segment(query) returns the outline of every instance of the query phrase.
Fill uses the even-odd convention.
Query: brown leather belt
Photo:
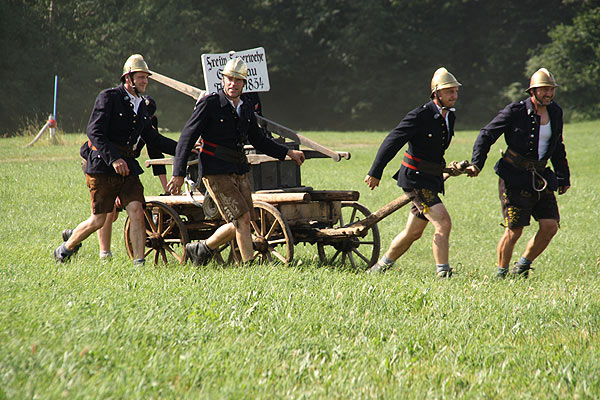
[[[547,181],[541,174],[544,170],[546,168],[547,160],[535,160],[524,157],[509,148],[502,156],[504,160],[516,168],[523,171],[527,171],[531,173],[531,183],[533,188],[536,192],[540,192],[546,189],[547,185]]]
[[[513,150],[509,148],[503,155],[503,159],[510,164],[516,168],[520,170],[542,172],[545,168],[548,160],[537,160],[531,159],[524,157],[517,153]]]
[[[115,147],[122,157],[131,158],[136,158],[139,156],[130,146],[126,145],[119,145],[111,142],[114,147]],[[88,147],[93,150],[99,150],[92,143],[88,138]]]
[[[438,175],[442,174],[446,164],[440,163],[435,163],[415,157],[407,152],[405,152],[403,160],[401,164],[410,169],[422,172],[433,175]]]

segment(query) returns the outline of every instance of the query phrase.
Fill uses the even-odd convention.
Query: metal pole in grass
[[[31,142],[24,147],[29,147],[36,143],[42,135],[46,129],[50,128],[50,137],[53,142],[55,141],[55,130],[57,123],[55,118],[56,112],[57,87],[57,82],[58,78],[56,74],[55,76],[54,95],[54,99],[53,114],[51,114],[45,124]]]

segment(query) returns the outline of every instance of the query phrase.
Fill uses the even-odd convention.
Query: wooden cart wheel
[[[186,262],[185,244],[189,242],[189,236],[186,228],[178,214],[172,207],[160,202],[151,201],[146,203],[146,207],[144,211],[146,232],[145,249],[144,257],[147,259],[152,255],[154,264],[158,264],[161,259],[166,265],[172,258],[181,263]],[[130,221],[127,217],[124,230],[125,243],[128,254],[133,260],[133,251],[130,238]]]
[[[294,243],[292,233],[289,226],[278,209],[270,204],[260,201],[253,201],[256,220],[251,222],[251,230],[254,248],[255,248],[254,257],[261,264],[267,262],[278,260],[286,264],[292,261],[294,250]],[[234,251],[229,253],[237,264],[241,261],[241,257],[237,243],[234,241],[230,244]]]
[[[349,262],[353,269],[364,270],[376,263],[379,257],[380,251],[380,234],[376,224],[369,229],[364,237],[349,237],[328,245],[322,242],[317,242],[318,254],[321,262],[328,265],[345,265]],[[350,201],[343,201],[341,204],[341,212],[339,221],[331,228],[338,228],[345,227],[362,219],[371,214],[367,208],[358,202]]]

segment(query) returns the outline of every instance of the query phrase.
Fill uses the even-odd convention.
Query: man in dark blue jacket
[[[114,210],[107,215],[104,225],[98,231],[99,253],[100,259],[108,259],[112,258],[111,243],[113,223],[117,220],[118,214],[122,207],[119,197],[117,199]],[[155,100],[149,96],[143,96],[147,111],[151,121],[152,128],[158,133],[158,120],[155,114],[157,108]],[[168,192],[167,185],[166,169],[164,165],[152,165],[153,175],[158,177],[165,194]],[[151,145],[146,147],[149,159],[159,159],[164,158],[163,149]],[[89,154],[92,150],[87,141],[80,147],[80,154],[83,160],[83,167],[84,171],[87,164]],[[135,152],[134,156],[138,157],[145,143],[140,137],[135,146]],[[175,147],[172,146],[172,143],[168,143],[168,148],[164,149],[166,153],[174,156]],[[65,237],[70,236],[72,230],[67,229],[65,232]],[[164,143],[162,140],[156,143]]]
[[[439,196],[444,190],[444,183],[442,173],[445,166],[444,154],[454,134],[455,115],[453,107],[458,97],[458,89],[461,85],[452,74],[444,68],[440,68],[434,73],[431,83],[431,101],[409,112],[399,124],[383,141],[365,181],[372,190],[378,186],[385,167],[406,143],[409,149],[405,152],[400,170],[394,175],[398,185],[409,195],[412,201],[411,211],[405,229],[394,238],[384,256],[372,268],[368,272],[383,272],[391,267],[396,260],[409,249],[413,242],[420,238],[427,224],[431,222],[435,229],[432,247],[438,278],[448,278],[453,274],[449,262],[449,238],[451,227],[451,219]]]
[[[503,134],[508,148],[494,168],[499,177],[499,191],[504,219],[505,231],[497,246],[498,265],[497,278],[503,278],[507,275],[513,250],[523,231],[523,227],[529,225],[531,215],[539,222],[539,228],[536,234],[528,243],[522,256],[511,271],[511,275],[527,277],[532,263],[547,247],[557,231],[560,218],[554,190],[563,195],[570,187],[570,173],[562,137],[563,125],[562,110],[553,100],[557,84],[552,74],[544,67],[532,74],[527,92],[531,96],[524,100],[509,104],[489,123],[480,131],[473,148],[472,163],[467,172],[474,176],[481,172],[491,146]],[[552,163],[555,171],[546,166],[549,159]]]
[[[145,225],[143,209],[144,203],[143,188],[139,176],[143,171],[136,159],[142,143],[162,149],[167,153],[175,151],[176,142],[159,134],[153,127],[142,95],[146,89],[150,72],[146,63],[141,55],[135,53],[126,62],[123,69],[120,86],[102,91],[97,98],[88,123],[87,130],[89,152],[85,169],[86,183],[90,190],[92,206],[92,215],[73,230],[63,230],[63,243],[53,253],[57,261],[65,262],[79,249],[83,240],[102,227],[108,214],[112,212],[117,196],[129,215],[131,226],[131,241],[134,257],[134,265],[144,265]]]
[[[232,58],[225,66],[223,72],[223,89],[208,95],[198,101],[191,117],[184,127],[178,142],[173,168],[173,176],[168,185],[171,194],[179,194],[184,181],[189,153],[199,138],[201,138],[201,149],[199,154],[198,175],[214,200],[222,216],[228,223],[222,226],[207,240],[186,244],[186,253],[196,265],[207,263],[217,247],[236,238],[243,262],[253,259],[253,245],[251,236],[250,223],[253,216],[253,208],[250,183],[247,175],[250,169],[244,151],[244,145],[247,141],[257,149],[282,161],[287,155],[301,165],[304,160],[304,155],[301,151],[293,150],[268,138],[260,128],[249,101],[244,100],[240,97],[247,80],[247,66],[241,58]]]

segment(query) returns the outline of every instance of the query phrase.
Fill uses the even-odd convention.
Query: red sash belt
[[[205,154],[209,155],[227,162],[241,164],[247,163],[247,158],[243,151],[243,148],[239,150],[234,150],[224,146],[215,144],[202,139],[201,144],[200,151]]]
[[[433,175],[440,175],[445,167],[445,164],[441,163],[435,163],[416,157],[412,155],[407,152],[405,152],[402,164],[406,167],[413,170],[422,172]]]

